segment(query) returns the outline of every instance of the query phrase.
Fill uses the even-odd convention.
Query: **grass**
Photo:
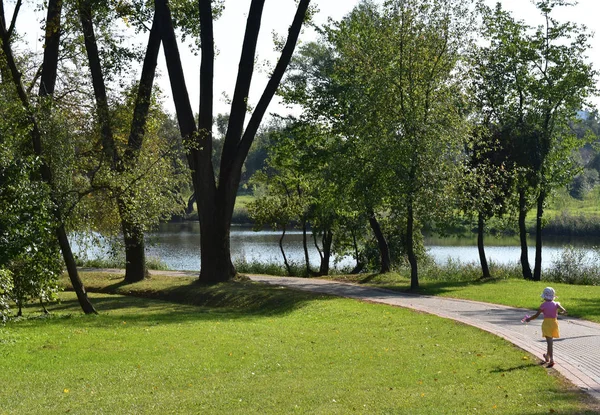
[[[428,278],[420,278],[418,293],[423,294],[472,300],[523,308],[537,309],[541,302],[540,295],[546,286],[551,285],[557,292],[559,300],[568,311],[570,317],[576,317],[600,323],[600,286],[573,285],[561,283],[550,283],[546,281],[534,282],[516,278],[497,279],[487,280],[474,279],[458,281],[444,281]],[[410,291],[410,278],[398,273],[389,273],[354,276],[350,275],[335,277],[335,279],[385,288],[405,292]]]
[[[89,294],[100,313],[97,317],[81,315],[73,293],[62,293],[63,303],[53,306],[51,317],[37,317],[37,309],[26,309],[27,318],[0,328],[0,352],[3,369],[0,373],[0,414],[60,413],[85,414],[115,413],[242,414],[308,413],[313,414],[384,413],[436,414],[446,413],[543,414],[594,414],[599,409],[587,396],[569,386],[557,374],[536,365],[532,356],[485,332],[447,320],[398,308],[299,292],[242,281],[208,287],[194,283],[192,279],[158,277],[126,287],[113,275],[82,274],[87,287],[94,290],[143,293],[147,296],[194,294],[180,298],[181,302],[193,302],[202,306],[102,293]],[[222,295],[231,295],[225,308]]]

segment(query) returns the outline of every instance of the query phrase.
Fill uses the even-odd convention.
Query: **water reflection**
[[[195,222],[161,224],[158,231],[148,236],[148,255],[159,258],[172,270],[200,270],[200,243],[199,224]],[[273,263],[282,264],[282,258],[278,244],[280,231],[267,231],[254,232],[250,227],[233,227],[231,233],[231,245],[232,257],[234,261]],[[429,253],[437,263],[444,264],[450,259],[464,263],[479,262],[475,238],[435,238],[429,237],[424,240]],[[488,237],[486,241],[486,252],[488,260],[500,264],[517,264],[520,256],[519,242],[517,237],[503,238]],[[547,269],[568,244],[588,249],[588,255],[593,255],[592,246],[600,244],[599,240],[582,239],[568,240],[564,238],[545,238],[544,242],[542,268]],[[284,247],[289,261],[303,264],[304,254],[302,243],[302,235],[300,231],[288,231],[284,240]],[[309,242],[309,256],[313,267],[317,266],[319,259],[318,252],[312,243],[312,237]],[[354,261],[350,258],[340,258],[337,267],[353,267]],[[532,267],[535,254],[532,239],[529,243],[529,254]],[[100,250],[88,251],[88,257],[104,256]]]

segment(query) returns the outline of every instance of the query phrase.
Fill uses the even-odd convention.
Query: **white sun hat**
[[[555,299],[556,298],[555,294],[555,290],[551,287],[546,287],[541,295],[541,297],[545,300],[549,300],[551,301]]]

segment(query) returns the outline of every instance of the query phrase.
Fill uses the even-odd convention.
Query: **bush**
[[[567,246],[557,258],[552,261],[551,267],[544,275],[544,280],[563,283],[582,285],[600,285],[600,251],[598,247],[594,248],[596,254],[590,257],[585,250],[571,246]]]
[[[8,318],[10,311],[9,300],[10,302],[10,294],[12,291],[12,276],[10,271],[5,269],[0,269],[0,323],[5,323]]]

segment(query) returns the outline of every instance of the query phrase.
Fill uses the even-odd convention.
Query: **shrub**
[[[10,294],[12,291],[12,276],[10,271],[6,269],[0,269],[0,323],[5,323],[8,318],[10,311],[9,300],[10,302]]]
[[[553,260],[550,268],[544,275],[544,279],[547,281],[581,285],[600,285],[600,251],[598,247],[594,248],[595,252],[593,256],[588,255],[585,250],[571,246],[567,246],[558,257]]]

